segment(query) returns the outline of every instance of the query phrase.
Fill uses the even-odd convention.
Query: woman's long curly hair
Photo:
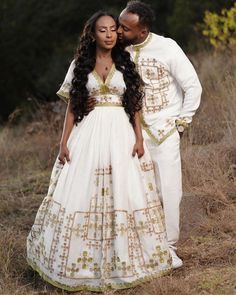
[[[72,80],[72,86],[70,91],[71,105],[75,120],[74,119],[75,124],[81,121],[87,113],[87,103],[89,95],[88,89],[86,87],[88,80],[88,74],[94,70],[96,62],[96,43],[94,40],[96,21],[103,16],[110,16],[117,22],[114,16],[107,12],[99,11],[92,16],[86,23],[80,39],[80,43],[75,56],[74,78]],[[141,87],[143,83],[135,68],[135,64],[130,59],[130,54],[125,49],[123,45],[118,41],[112,51],[112,59],[115,65],[116,69],[123,73],[124,80],[126,85],[126,89],[123,95],[123,105],[125,110],[129,117],[130,122],[134,125],[134,116],[136,111],[141,111],[143,94]]]

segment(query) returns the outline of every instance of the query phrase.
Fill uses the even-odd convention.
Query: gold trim
[[[146,46],[151,41],[152,37],[152,33],[149,33],[148,37],[146,39],[143,43],[135,45],[132,46],[135,53],[134,60],[135,65],[136,63],[136,67],[138,70],[138,61],[140,54],[140,49]]]
[[[149,33],[148,37],[144,40],[145,41],[139,44],[133,45],[132,46],[134,50],[139,50],[144,47],[151,41],[152,37],[152,33]]]
[[[61,98],[64,102],[68,103],[70,99],[69,93],[65,92],[64,91],[60,89],[60,91],[59,89],[56,93],[57,96],[58,94],[59,98]]]
[[[189,127],[189,123],[188,123],[183,119],[178,119],[175,121],[177,126],[183,126],[184,128],[188,128]]]
[[[67,285],[62,284],[53,280],[40,270],[40,268],[36,265],[28,258],[27,259],[28,264],[32,267],[33,271],[34,270],[47,282],[54,286],[62,289],[68,291],[75,291],[73,292],[80,291],[90,291],[103,292],[110,289],[124,289],[134,287],[143,283],[151,281],[152,279],[159,278],[170,273],[172,270],[172,268],[160,271],[159,273],[148,276],[143,277],[134,281],[130,283],[112,284],[107,284],[103,286],[105,287],[95,287],[87,285],[79,285],[75,287],[71,287]]]
[[[106,107],[110,107],[108,106],[113,107],[123,107],[122,104],[123,103],[118,103],[106,102],[104,103],[100,102],[102,103],[98,103],[94,106],[97,107],[104,107],[102,106]]]
[[[134,63],[136,64],[136,68],[138,68],[138,62],[140,54],[140,49],[136,49],[134,50],[135,52]]]
[[[143,114],[141,114],[141,124],[143,128],[147,133],[152,140],[158,145],[159,145],[164,142],[167,138],[176,132],[177,132],[177,131],[176,127],[175,127],[168,132],[161,140],[158,140],[158,139],[152,132],[147,124],[144,119]]]
[[[98,73],[97,73],[95,69],[92,72],[92,73],[99,84],[101,89],[103,86],[104,88],[104,84],[107,88],[113,76],[116,69],[115,66],[115,64],[113,63],[109,72],[104,82]]]

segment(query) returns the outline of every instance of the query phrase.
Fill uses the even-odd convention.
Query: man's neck
[[[144,36],[136,41],[133,45],[138,45],[143,43],[147,38],[149,34],[149,30]]]

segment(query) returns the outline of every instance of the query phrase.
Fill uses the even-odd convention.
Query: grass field
[[[204,90],[200,109],[195,117],[191,129],[183,136],[181,147],[182,151],[184,196],[181,208],[181,236],[178,253],[184,259],[184,268],[173,271],[170,275],[135,288],[121,291],[109,291],[104,294],[133,295],[151,295],[155,294],[166,295],[202,294],[227,295],[236,294],[236,147],[236,57],[203,53],[191,57],[200,76]],[[10,123],[0,129],[0,153],[1,157],[0,166],[0,295],[64,294],[68,293],[50,286],[31,270],[25,259],[25,240],[34,220],[38,208],[47,191],[52,166],[58,150],[63,118],[56,108],[64,108],[59,104],[40,106],[33,114],[33,119],[16,124],[20,112],[12,115]],[[92,294],[86,291],[79,294]]]

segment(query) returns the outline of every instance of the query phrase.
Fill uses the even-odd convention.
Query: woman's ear
[[[95,42],[95,38],[93,34],[91,34],[90,37],[92,42]]]

